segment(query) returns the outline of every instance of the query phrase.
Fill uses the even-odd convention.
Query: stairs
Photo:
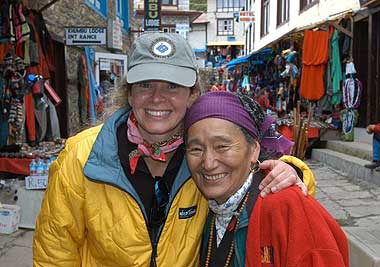
[[[326,148],[320,149],[313,149],[311,158],[324,163],[342,172],[347,176],[350,177],[360,183],[365,182],[369,184],[375,184],[380,186],[380,172],[375,171],[364,167],[364,165],[370,163],[372,159],[372,135],[367,135],[365,128],[355,128],[354,137],[355,142],[349,142],[333,140],[328,140],[326,144]]]
[[[336,170],[348,177],[358,184],[363,184],[372,188],[380,185],[380,172],[363,167],[372,161],[372,135],[368,135],[365,128],[355,128],[354,135],[354,142],[349,142],[334,140],[327,140],[326,148],[313,149],[311,158],[332,167]],[[368,227],[364,227],[359,225],[359,227],[343,227],[349,242],[350,267],[380,267],[380,230],[376,225]]]

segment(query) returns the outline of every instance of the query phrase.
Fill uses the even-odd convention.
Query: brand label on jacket
[[[261,247],[261,262],[264,264],[274,264],[274,254],[273,247],[271,246],[265,246]]]
[[[179,208],[179,219],[186,219],[192,217],[196,214],[197,206],[191,206],[193,207],[185,208]]]

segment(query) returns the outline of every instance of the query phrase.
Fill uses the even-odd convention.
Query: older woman
[[[201,249],[201,267],[219,266],[232,266],[236,267],[249,266],[331,266],[338,267],[348,266],[348,253],[346,237],[340,227],[321,205],[312,197],[305,198],[297,187],[292,187],[264,199],[260,197],[258,187],[265,174],[257,166],[261,155],[276,152],[265,137],[272,120],[264,114],[256,102],[245,96],[238,96],[228,92],[213,92],[201,96],[190,108],[185,118],[186,155],[192,178],[202,193],[208,200],[210,211],[205,225],[203,241]]]

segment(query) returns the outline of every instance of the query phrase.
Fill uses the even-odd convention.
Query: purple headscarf
[[[269,154],[275,158],[284,154],[290,154],[293,143],[281,135],[277,134],[273,136],[269,136],[269,129],[273,121],[272,117],[266,115],[260,107],[258,103],[247,96],[239,95],[224,91],[205,93],[204,95],[200,96],[187,112],[184,125],[184,129],[185,139],[190,126],[199,121],[208,118],[217,118],[226,120],[231,122],[246,130],[255,140],[258,140],[261,146],[261,150]]]

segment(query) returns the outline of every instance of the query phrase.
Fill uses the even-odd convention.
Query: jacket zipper
[[[170,201],[170,206],[166,209],[165,214],[166,217],[157,234],[154,244],[154,246],[152,254],[152,259],[154,255],[154,258],[153,262],[155,264],[150,266],[152,267],[157,267],[156,261],[155,259],[158,255],[157,254],[157,248],[160,238],[162,231],[166,223],[167,219],[167,215],[168,213],[171,209],[172,204],[177,195],[181,190],[180,190],[187,182],[192,177],[188,177],[184,182],[178,189],[173,197],[171,203]],[[152,261],[151,262],[152,264]]]

